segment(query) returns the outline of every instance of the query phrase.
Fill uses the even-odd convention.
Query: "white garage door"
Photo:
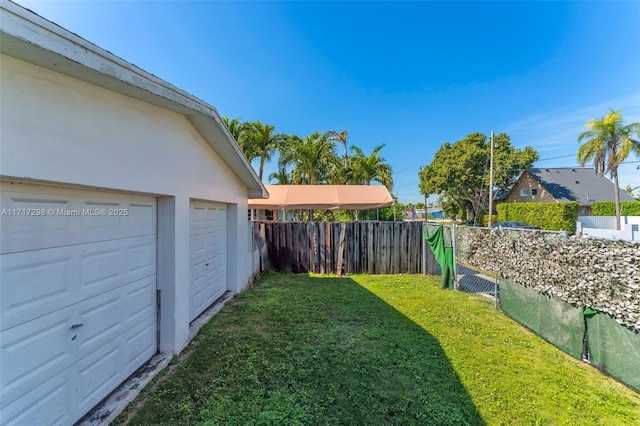
[[[35,185],[1,182],[0,279],[0,395],[1,405],[0,424],[36,425],[73,424],[157,351],[156,264],[156,203],[154,198]]]
[[[190,244],[190,319],[193,320],[215,301],[224,294],[227,288],[227,214],[226,205],[222,204],[199,202],[192,201],[191,205]]]

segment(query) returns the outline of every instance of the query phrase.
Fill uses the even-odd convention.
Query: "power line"
[[[415,181],[410,183],[398,186],[394,186],[394,188],[400,188],[405,187],[411,185],[419,184],[421,182],[419,181]],[[620,163],[620,165],[625,164],[635,164],[640,163],[640,159],[636,161],[627,161]],[[573,166],[569,166],[553,167],[556,168],[579,168],[584,166],[574,165]],[[520,170],[519,168],[517,169],[508,169],[505,171],[509,171]],[[487,168],[485,166],[484,176],[486,176],[487,172]],[[498,170],[503,171],[502,169],[498,169]],[[540,167],[543,168],[545,167]]]
[[[553,157],[537,160],[537,162],[550,160],[563,158],[574,157],[577,155],[575,154],[568,154],[570,155],[565,155],[561,156]]]
[[[573,157],[576,155],[574,154],[571,154],[567,155],[559,156],[555,157],[551,157],[537,160],[536,162],[538,162],[557,159],[564,158]],[[398,170],[394,172],[394,175],[399,173],[419,167],[427,166],[429,164],[418,164],[413,166],[412,166]]]

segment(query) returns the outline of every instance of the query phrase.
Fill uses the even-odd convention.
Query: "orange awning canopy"
[[[264,185],[269,194],[269,199],[248,199],[249,209],[271,210],[294,209],[335,210],[352,210],[367,209],[388,206],[394,204],[394,200],[385,186],[379,185]]]

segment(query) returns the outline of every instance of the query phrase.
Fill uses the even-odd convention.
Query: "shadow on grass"
[[[437,340],[405,316],[350,278],[266,274],[256,287],[238,296],[204,327],[197,339],[195,351],[172,375],[147,397],[146,403],[133,419],[131,424],[302,424],[397,424],[408,425],[485,424]]]

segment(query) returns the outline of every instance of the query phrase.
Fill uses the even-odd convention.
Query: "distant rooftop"
[[[598,201],[614,201],[615,190],[613,182],[604,177],[600,178],[593,167],[567,167],[565,168],[537,168],[527,170],[556,200],[562,202],[573,201],[577,201],[584,206],[589,206]],[[632,197],[623,190],[620,190],[620,201],[635,201]]]

